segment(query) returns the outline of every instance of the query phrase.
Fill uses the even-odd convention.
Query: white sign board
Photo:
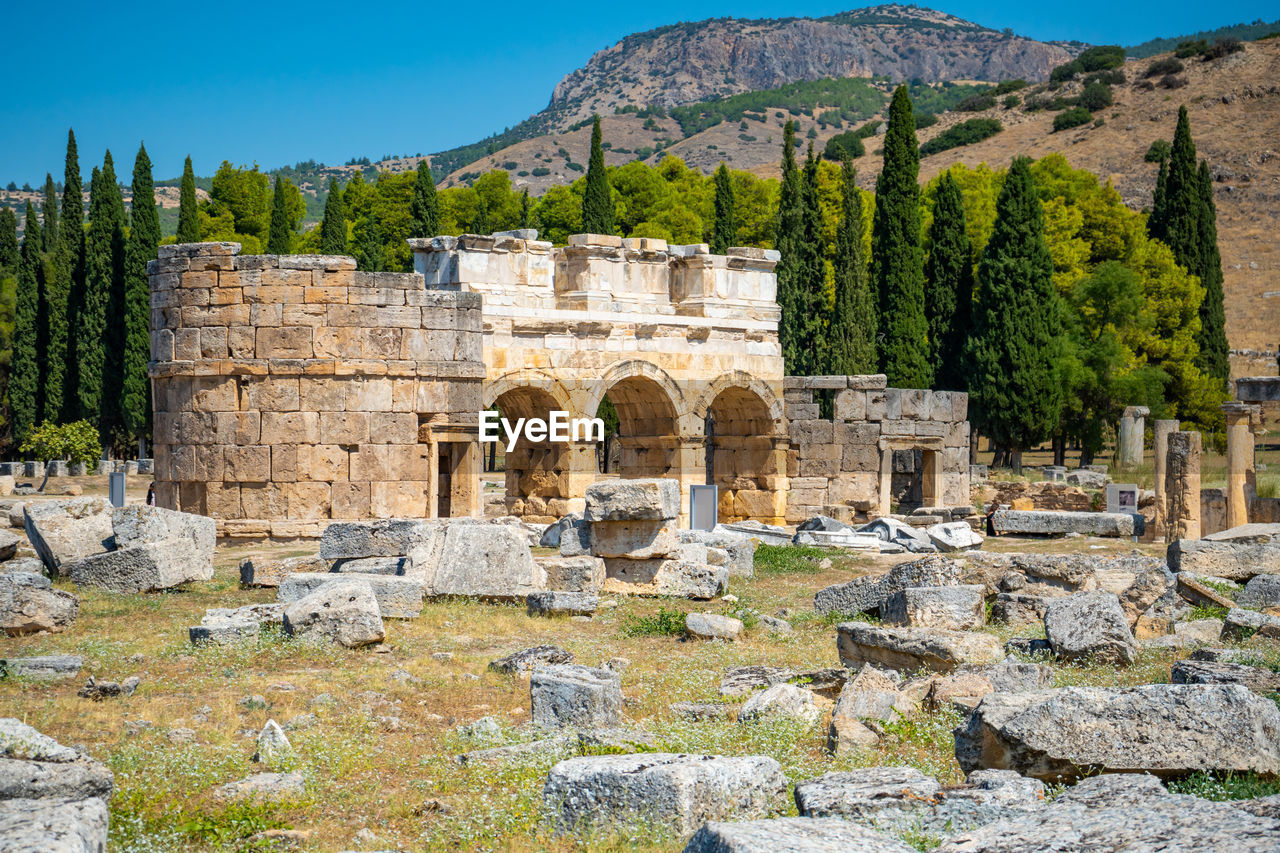
[[[1109,483],[1106,487],[1107,513],[1118,513],[1135,514],[1139,513],[1138,504],[1139,487],[1135,484],[1124,484]]]
[[[718,518],[718,487],[714,485],[690,485],[689,503],[690,529],[708,531],[713,530],[717,524]]]

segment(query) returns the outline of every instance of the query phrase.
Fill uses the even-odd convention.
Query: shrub
[[[624,619],[622,626],[623,635],[630,637],[651,636],[682,636],[685,632],[685,612],[661,606],[657,613],[645,616],[629,616]]]
[[[1125,51],[1123,47],[1116,45],[1106,45],[1090,48],[1079,55],[1075,61],[1083,72],[1089,72],[1119,68],[1125,61]]]
[[[511,171],[517,169],[518,165],[517,161],[505,161],[502,165],[503,170]]]
[[[970,96],[962,100],[953,107],[953,111],[966,112],[977,112],[987,110],[995,107],[996,103],[995,98],[989,94],[979,94]]]
[[[1145,162],[1154,163],[1161,163],[1169,158],[1171,151],[1171,145],[1169,141],[1164,139],[1158,139],[1151,144],[1144,157]]]
[[[1208,43],[1203,39],[1196,41],[1186,41],[1179,44],[1174,52],[1175,57],[1180,58],[1188,58],[1199,55],[1205,52],[1209,49]]]
[[[975,118],[960,123],[944,131],[920,147],[920,156],[927,156],[980,141],[994,135],[1003,129],[1002,123],[997,119],[983,118]]]
[[[1146,78],[1178,73],[1184,70],[1184,65],[1179,59],[1172,57],[1167,57],[1154,61],[1149,65],[1143,75]]]
[[[1093,119],[1091,112],[1083,107],[1074,107],[1056,116],[1053,123],[1053,131],[1057,132],[1090,123]]]
[[[1147,80],[1143,80],[1135,83],[1135,89],[1146,91],[1153,91],[1155,87],[1153,83]]]
[[[1125,72],[1118,69],[1097,71],[1088,75],[1084,79],[1085,84],[1094,83],[1101,83],[1109,85],[1116,85],[1123,84],[1126,80]]]
[[[1059,83],[1072,80],[1082,69],[1078,61],[1072,61],[1056,67],[1052,69],[1049,80],[1053,83]]]
[[[1172,90],[1181,88],[1187,85],[1186,79],[1172,75],[1168,75],[1160,80],[1159,85],[1163,88]]]
[[[581,164],[574,162],[570,161],[565,164],[568,169],[572,171],[579,172],[583,172],[584,168]]]
[[[517,177],[525,177],[529,176],[529,171],[525,170],[521,170],[517,172]]]
[[[935,113],[915,113],[915,124],[917,129],[922,129],[938,124],[938,119]]]
[[[532,176],[537,177],[543,177],[550,174],[551,170],[546,167],[540,166],[534,168],[531,172]]]
[[[1009,94],[1003,100],[1003,104],[1006,109],[1011,109],[1019,105],[1021,101],[1020,96]]]
[[[824,159],[839,162],[846,156],[852,159],[861,158],[865,153],[865,146],[857,131],[852,131],[835,135],[828,140],[822,154]]]
[[[1111,88],[1103,83],[1092,83],[1085,86],[1079,98],[1078,104],[1091,112],[1100,110],[1112,104],[1113,100]]]
[[[865,139],[875,134],[877,130],[882,123],[878,118],[867,122],[853,132],[859,139]],[[917,120],[917,127],[921,126]]]
[[[997,96],[1020,90],[1028,86],[1027,80],[1022,79],[1017,79],[1013,80],[1008,80],[1000,82],[990,94]]]
[[[1216,41],[1214,45],[1201,53],[1201,58],[1205,61],[1212,61],[1243,50],[1243,45],[1239,39],[1231,38],[1226,38]]]

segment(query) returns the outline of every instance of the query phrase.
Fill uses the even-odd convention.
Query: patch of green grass
[[[816,573],[821,571],[821,562],[829,555],[823,549],[809,546],[775,545],[761,544],[757,547],[754,559],[754,570],[759,575],[774,575],[796,573]]]
[[[1215,605],[1198,605],[1191,608],[1191,620],[1214,619],[1225,619],[1228,612],[1226,608]]]
[[[1237,773],[1229,771],[1221,774],[1215,774],[1200,772],[1183,779],[1169,782],[1167,788],[1174,793],[1189,794],[1213,801],[1222,801],[1240,799],[1252,799],[1280,794],[1280,780],[1266,780],[1253,773]]]
[[[628,637],[655,636],[679,636],[685,634],[685,612],[661,606],[655,614],[625,617],[621,627],[622,633]]]

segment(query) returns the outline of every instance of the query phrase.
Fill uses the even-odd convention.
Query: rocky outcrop
[[[1117,664],[1132,664],[1136,658],[1138,649],[1117,596],[1110,592],[1097,591],[1081,593],[1052,601],[1046,609],[1044,619],[1046,636],[1055,654],[1065,660],[1089,660]]]
[[[914,587],[955,586],[960,580],[961,564],[954,560],[935,556],[896,565],[885,574],[858,578],[848,582],[823,588],[815,594],[814,603],[815,612],[822,615],[833,613],[848,615],[869,612],[878,612],[888,598],[895,593]]]
[[[284,611],[282,620],[286,634],[317,642],[330,642],[351,648],[380,642],[386,637],[377,599],[366,580],[343,580],[337,583],[327,584],[290,604]]]
[[[621,723],[621,710],[623,699],[619,675],[607,669],[568,664],[539,666],[532,671],[530,689],[533,723],[544,728],[554,729],[568,726],[583,727],[615,727]]]
[[[936,672],[949,672],[961,665],[988,665],[1000,662],[1005,657],[1003,646],[995,635],[977,632],[965,632],[920,628],[887,628],[864,623],[843,623],[837,626],[837,648],[841,662],[854,669],[865,663],[902,671],[914,671],[922,668]]]

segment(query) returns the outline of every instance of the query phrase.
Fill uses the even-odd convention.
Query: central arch
[[[500,432],[504,457],[506,513],[532,520],[553,520],[569,512],[573,486],[570,481],[571,449],[567,444],[547,440],[532,442],[522,432],[511,451],[506,451],[506,435]],[[572,411],[568,395],[559,383],[539,374],[528,372],[504,377],[485,389],[484,399],[487,407],[496,407],[501,415],[514,425],[518,419],[549,419],[551,410]]]
[[[780,520],[785,516],[786,476],[786,439],[781,403],[767,385],[740,371],[718,377],[701,396],[693,412],[704,424],[706,482],[719,486],[719,516],[722,521],[736,521],[748,518]]]

